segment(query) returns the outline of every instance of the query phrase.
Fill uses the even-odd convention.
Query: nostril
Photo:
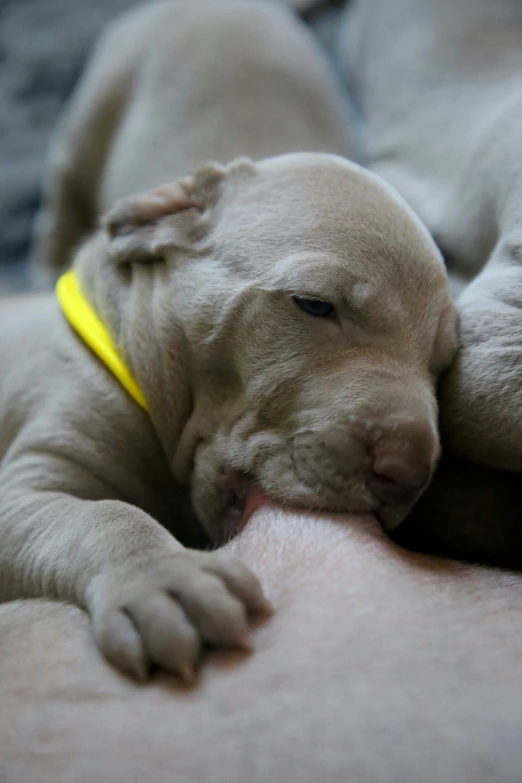
[[[396,482],[393,479],[386,475],[379,473],[374,470],[373,473],[376,478],[384,485],[395,485]]]
[[[382,433],[375,445],[372,456],[371,473],[369,477],[369,487],[376,498],[384,503],[397,504],[412,502],[428,484],[438,451],[438,443],[436,431],[429,421],[412,419],[395,423]]]
[[[373,482],[378,494],[401,496],[413,492],[421,490],[428,482],[431,471],[430,465],[420,461],[416,461],[412,457],[404,455],[397,455],[383,454],[376,457],[373,466]]]

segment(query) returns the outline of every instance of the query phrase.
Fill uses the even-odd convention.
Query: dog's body
[[[342,88],[306,28],[285,9],[234,1],[215,2],[158,2],[129,13],[112,25],[102,37],[90,64],[59,125],[50,153],[44,188],[44,206],[37,221],[35,272],[60,270],[69,264],[74,247],[97,225],[97,218],[119,199],[189,173],[206,161],[229,162],[240,154],[257,160],[292,151],[331,152],[353,158],[356,151],[349,135],[351,126]]]
[[[220,645],[246,645],[246,613],[266,606],[256,580],[236,561],[217,552],[192,551],[205,538],[180,487],[185,487],[205,533],[218,543],[237,529],[248,484],[258,481],[275,500],[327,509],[376,510],[385,526],[397,525],[427,484],[438,455],[436,379],[454,353],[454,315],[442,260],[424,227],[397,195],[377,178],[330,152],[344,152],[345,116],[333,78],[307,36],[281,8],[212,2],[153,6],[126,19],[108,37],[114,44],[101,51],[104,79],[97,82],[95,61],[65,123],[63,156],[49,188],[51,237],[58,267],[65,263],[65,249],[83,218],[74,195],[91,212],[132,188],[191,171],[184,167],[220,154],[232,157],[247,152],[253,157],[306,148],[325,151],[201,166],[192,175],[140,195],[128,196],[111,208],[103,226],[79,251],[74,264],[81,286],[143,392],[149,411],[145,414],[66,323],[53,297],[30,300],[24,310],[6,303],[0,314],[0,401],[1,597],[46,595],[75,602],[89,610],[98,642],[109,660],[143,678],[149,661],[190,678],[201,640]],[[114,85],[148,35],[152,51],[132,74],[133,89],[121,94]],[[89,152],[111,148],[111,156],[94,162]],[[167,66],[176,86],[169,94],[164,76]],[[230,114],[248,100],[243,120]],[[260,32],[275,48],[260,46]],[[126,46],[113,46],[120,33]]]
[[[345,35],[347,66],[367,121],[368,156],[371,167],[395,186],[419,214],[437,240],[453,270],[468,279],[477,275],[459,299],[462,351],[443,384],[441,408],[449,442],[459,455],[497,468],[522,471],[522,260],[522,157],[519,146],[522,129],[522,6],[510,0],[394,0],[385,4],[371,0],[356,0],[347,11]]]
[[[19,601],[0,607],[0,651],[2,658],[2,711],[9,719],[0,723],[4,783],[131,781],[149,778],[155,783],[171,783],[174,774],[187,783],[265,783],[269,781],[388,783],[519,783],[522,764],[520,681],[522,677],[522,576],[405,552],[392,544],[367,518],[355,517],[333,518],[271,507],[260,510],[241,534],[226,546],[258,571],[278,609],[276,618],[253,630],[256,654],[249,658],[223,653],[211,656],[198,688],[189,693],[172,678],[162,678],[152,687],[139,689],[102,665],[92,645],[87,621],[75,608],[45,601]]]

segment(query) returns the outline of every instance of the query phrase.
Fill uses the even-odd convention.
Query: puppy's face
[[[119,205],[107,219],[112,257],[119,263],[146,266],[136,277],[148,275],[155,340],[166,345],[182,332],[184,364],[178,369],[190,379],[190,403],[170,457],[176,477],[190,484],[195,509],[208,532],[218,541],[235,532],[241,519],[247,486],[258,481],[269,496],[282,503],[336,511],[375,511],[385,528],[398,525],[430,480],[439,452],[435,385],[438,375],[450,364],[455,348],[455,316],[442,259],[424,227],[394,192],[374,176],[335,156],[302,154],[279,157],[257,164],[238,162],[225,169],[209,168],[192,178]],[[147,394],[147,378],[139,379]]]

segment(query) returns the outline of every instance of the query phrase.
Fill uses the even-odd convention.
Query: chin
[[[382,505],[374,511],[376,517],[384,531],[388,532],[393,530],[399,526],[404,521],[411,509],[413,504],[409,504],[406,506],[402,506]]]

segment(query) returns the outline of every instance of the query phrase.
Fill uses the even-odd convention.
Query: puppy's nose
[[[427,484],[430,478],[436,451],[436,440],[431,431],[426,428],[411,425],[403,427],[401,431],[396,428],[393,436],[380,442],[375,449],[372,466],[371,487],[378,499],[386,503],[400,503],[413,499]]]

